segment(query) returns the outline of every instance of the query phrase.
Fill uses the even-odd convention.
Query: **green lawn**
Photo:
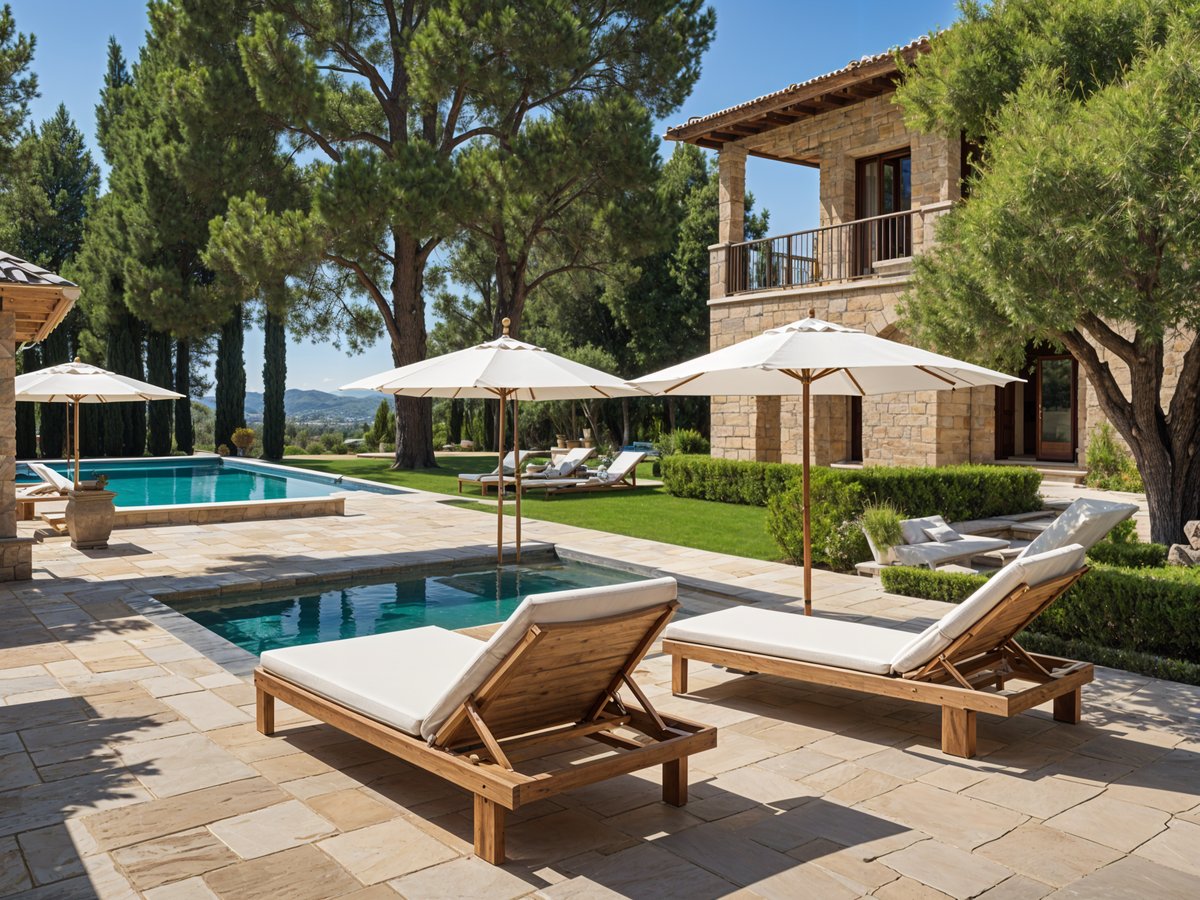
[[[765,530],[765,508],[672,497],[660,487],[646,487],[633,490],[545,499],[530,491],[522,500],[522,514],[527,518],[554,522],[757,559],[776,560],[782,555]],[[287,464],[332,474],[364,478],[385,483],[457,496],[457,473],[493,471],[495,459],[475,456],[440,457],[438,468],[414,471],[392,471],[383,459],[285,460]],[[495,513],[492,500],[471,502],[468,498],[479,496],[476,489],[465,487],[462,499],[466,507]],[[639,477],[651,477],[651,464],[639,466]]]

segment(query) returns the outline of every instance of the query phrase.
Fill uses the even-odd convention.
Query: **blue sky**
[[[693,115],[703,115],[842,66],[850,60],[906,42],[934,28],[948,26],[956,15],[953,0],[840,0],[836,2],[804,0],[714,0],[718,21],[716,38],[704,60],[702,75],[689,99],[661,123],[660,131]],[[132,60],[141,44],[148,20],[142,0],[9,0],[20,31],[37,35],[35,66],[42,92],[31,111],[39,122],[63,102],[94,146],[94,111],[103,77],[108,36],[114,34]],[[759,207],[771,210],[771,233],[784,233],[813,226],[817,218],[816,170],[751,158],[746,179]],[[289,348],[288,387],[331,390],[340,384],[392,366],[386,338],[361,355],[350,357],[330,346],[292,339]],[[247,388],[261,391],[262,337],[256,330],[246,336]],[[671,153],[671,145],[664,142],[663,155]]]

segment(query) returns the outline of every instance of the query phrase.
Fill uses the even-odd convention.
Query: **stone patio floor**
[[[648,657],[638,677],[663,710],[720,726],[719,748],[692,758],[691,804],[680,810],[659,804],[656,770],[583,789],[510,816],[508,865],[494,869],[471,856],[469,795],[282,706],[275,738],[256,733],[244,654],[149,599],[194,589],[246,590],[265,583],[478,558],[493,552],[494,520],[417,492],[397,497],[354,494],[345,517],[118,531],[108,551],[78,552],[58,537],[34,548],[35,581],[0,589],[0,894],[28,897],[269,898],[498,897],[989,897],[1200,897],[1200,690],[1106,669],[1084,693],[1085,720],[1077,727],[1055,724],[1044,709],[1004,722],[980,716],[980,757],[966,762],[937,750],[937,710],[763,677],[741,678],[693,663],[692,696],[671,698],[667,659]],[[795,568],[530,521],[524,536],[636,570],[657,570],[679,576],[687,613],[738,602],[792,606],[802,583]],[[941,604],[885,595],[874,580],[817,573],[818,613],[922,628],[945,609]]]

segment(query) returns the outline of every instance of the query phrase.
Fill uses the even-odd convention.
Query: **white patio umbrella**
[[[521,477],[519,437],[519,401],[611,398],[646,395],[641,389],[631,387],[620,378],[549,352],[543,348],[509,337],[510,319],[504,318],[502,336],[469,348],[425,360],[365,378],[343,386],[341,390],[369,390],[414,397],[480,398],[500,400],[500,410],[498,442],[497,561],[502,563],[505,434],[504,411],[509,400],[513,400],[516,503],[516,559],[520,560],[521,526]]]
[[[15,380],[15,400],[47,403],[68,402],[73,403],[73,432],[74,484],[78,489],[80,461],[79,432],[79,404],[84,403],[106,403],[182,399],[182,394],[82,363],[77,357],[73,362],[54,366],[18,376]]]
[[[811,615],[810,453],[809,420],[812,394],[857,396],[1005,384],[1023,379],[818,319],[810,312],[809,317],[671,367],[634,379],[630,383],[656,395],[732,395],[747,396],[802,395],[802,473],[805,613]]]

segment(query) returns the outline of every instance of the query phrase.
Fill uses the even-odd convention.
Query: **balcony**
[[[920,228],[922,210],[916,209],[882,215],[769,238],[729,245],[726,271],[726,294],[812,286],[877,277],[887,261],[904,259],[913,255],[914,227]]]

